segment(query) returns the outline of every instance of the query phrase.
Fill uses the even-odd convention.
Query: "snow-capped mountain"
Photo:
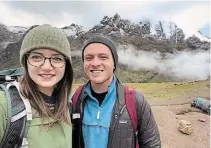
[[[14,32],[12,32],[14,31],[7,29],[11,27],[9,27],[3,24],[0,24],[0,46],[1,48],[7,46],[7,44],[18,41],[21,37],[23,33],[21,32],[18,33]]]
[[[80,58],[77,57],[81,55],[81,51],[84,41],[91,37],[95,33],[99,34],[103,34],[111,37],[117,45],[119,51],[125,51],[131,48],[134,52],[132,53],[138,53],[141,51],[152,53],[160,53],[162,56],[171,54],[178,53],[185,50],[192,52],[199,50],[208,53],[210,49],[210,39],[205,42],[206,38],[200,32],[196,33],[189,37],[186,37],[182,29],[178,27],[175,23],[171,22],[167,22],[161,21],[155,23],[145,20],[143,20],[137,23],[132,22],[129,20],[123,19],[117,14],[113,15],[115,16],[110,17],[106,16],[97,24],[94,27],[90,28],[74,24],[61,28],[66,34],[70,43],[71,47],[72,54],[71,55],[75,62],[73,65],[76,72],[76,78],[81,80],[82,83],[84,79],[83,77],[82,62]],[[36,25],[29,28],[25,27],[13,26],[8,26],[0,24],[0,65],[0,69],[16,67],[20,67],[19,60],[19,53],[22,41],[22,36],[30,29],[36,26]],[[158,79],[157,72],[150,71],[150,74],[142,78],[145,83],[147,79],[151,79],[151,73],[155,79]],[[139,75],[137,76],[131,75],[128,79],[133,82],[142,82]],[[125,72],[126,67],[122,62],[122,67]],[[133,59],[130,56],[129,60]],[[131,62],[134,63],[140,63],[139,62]],[[150,78],[146,78],[149,76]]]
[[[102,20],[101,20],[99,24],[93,27],[90,31],[94,33],[97,32],[103,33],[106,34],[118,36],[119,35],[123,36],[125,35],[129,35],[129,36],[133,35],[142,36],[140,37],[150,36],[154,38],[164,40],[169,39],[173,39],[175,35],[176,36],[178,41],[179,41],[183,40],[185,35],[184,34],[182,30],[183,29],[178,28],[175,23],[171,22],[168,22],[160,21],[155,24],[151,23],[153,22],[143,20],[138,23],[134,23],[128,20],[124,19],[121,18],[120,15],[116,14],[112,17],[105,16]]]
[[[66,26],[62,28],[61,28],[65,33],[68,37],[74,38],[74,39],[88,31],[89,29],[88,27],[80,26],[82,25],[77,25],[73,23],[74,24],[69,25],[71,26]],[[24,34],[30,27],[14,26],[6,26],[6,29],[11,32],[15,34]]]
[[[133,36],[133,35],[148,38],[153,38],[159,40],[169,40],[172,44],[184,42],[183,41],[189,37],[184,35],[185,34],[182,29],[177,26],[174,22],[160,21],[156,23],[153,23],[149,21],[145,20],[143,20],[138,23],[134,23],[129,20],[125,19],[122,19],[120,15],[116,14],[112,17],[104,16],[104,17],[100,22],[100,23],[91,28],[90,28],[72,23],[71,25],[61,28],[66,34],[69,38],[75,39],[84,34],[88,32],[95,33],[102,33],[107,35],[116,36],[126,36],[124,35]],[[29,27],[13,26],[6,26],[6,29],[10,32],[21,35],[25,33]],[[199,32],[196,32],[192,35],[194,35],[200,39],[201,41],[205,41],[210,42],[209,38],[202,35],[199,30]]]
[[[66,26],[61,29],[65,32],[67,36],[72,38],[75,39],[85,33],[90,29],[88,28],[83,26],[77,25],[73,23],[74,24],[69,25],[71,26]]]
[[[194,35],[200,39],[201,41],[205,41],[210,42],[210,39],[204,36],[199,32],[196,32],[190,36],[186,36],[182,29],[177,26],[174,22],[166,21],[160,21],[156,22],[156,23],[145,20],[143,20],[138,23],[134,23],[129,20],[120,18],[120,15],[116,14],[112,17],[104,16],[104,17],[100,22],[100,23],[96,25],[91,29],[90,28],[90,32],[95,33],[101,33],[109,35],[118,36],[122,36],[127,35],[131,36],[134,35],[149,38],[154,38],[160,40],[168,40],[172,43],[180,43],[184,41],[186,39]]]
[[[197,32],[196,32],[192,35],[194,35],[200,39],[202,41],[204,41],[211,42],[211,39],[205,36],[204,37],[200,31]]]
[[[30,27],[14,26],[7,26],[7,29],[12,32],[15,33],[24,34]]]

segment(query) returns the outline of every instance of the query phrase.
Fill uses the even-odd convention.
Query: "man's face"
[[[84,49],[84,71],[87,76],[93,85],[94,84],[102,84],[106,83],[110,84],[111,80],[112,82],[114,67],[114,62],[111,51],[106,45],[99,43],[93,43],[89,45]]]

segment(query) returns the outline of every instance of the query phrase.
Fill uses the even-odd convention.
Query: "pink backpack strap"
[[[136,148],[140,148],[139,147],[137,135],[137,114],[135,104],[135,92],[134,88],[133,88],[126,86],[125,87],[125,101],[128,112],[133,125],[133,129],[135,134],[136,134]]]
[[[72,103],[73,110],[75,110],[76,106],[76,103],[83,88],[83,86],[79,86],[81,87],[78,87],[73,96]]]

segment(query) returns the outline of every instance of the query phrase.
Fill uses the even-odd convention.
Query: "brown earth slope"
[[[190,91],[178,97],[166,100],[158,100],[152,99],[148,101],[152,105],[152,109],[159,129],[162,143],[162,148],[209,148],[210,146],[210,115],[208,115],[204,113],[199,109],[190,106],[191,101],[197,97],[203,97],[207,99],[209,99],[210,93],[209,81],[207,80],[208,81],[198,82],[194,82],[197,87]],[[193,127],[193,133],[190,135],[186,135],[181,133],[178,129],[179,123],[178,125],[179,120],[185,120],[191,122]],[[199,119],[202,119],[206,121],[204,122],[200,122]]]

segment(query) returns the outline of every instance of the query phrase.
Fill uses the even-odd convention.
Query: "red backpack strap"
[[[137,135],[137,114],[135,104],[135,92],[134,88],[133,88],[126,86],[125,87],[125,101],[128,112],[133,125],[133,129],[135,134],[136,134],[136,148],[139,148],[138,140]]]
[[[133,88],[126,86],[125,89],[125,100],[128,112],[129,112],[129,115],[131,119],[133,125],[133,129],[135,133],[137,129],[137,116],[135,104],[135,92],[134,88]]]
[[[77,88],[73,96],[72,100],[72,104],[73,110],[75,110],[76,104],[76,103],[83,88],[83,86],[81,86]]]

